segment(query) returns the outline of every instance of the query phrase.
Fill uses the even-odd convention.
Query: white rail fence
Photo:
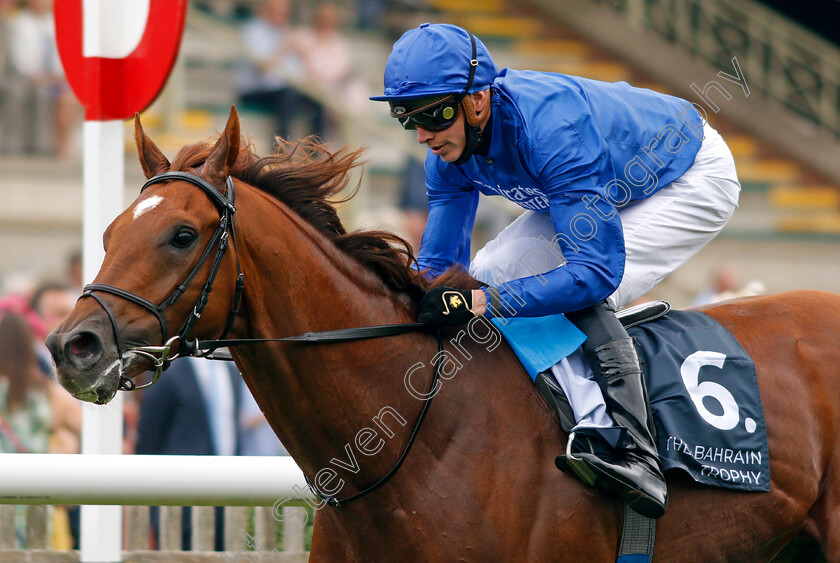
[[[289,563],[307,560],[309,554],[304,551],[304,524],[310,517],[302,506],[309,500],[303,474],[290,457],[280,457],[0,454],[0,563],[39,561],[55,563],[86,561],[84,553],[50,549],[50,521],[54,505],[123,505],[124,524],[122,561],[141,563],[197,563],[227,561],[240,563],[266,560]],[[214,506],[224,506],[224,552],[215,552]],[[181,551],[182,523],[181,506],[191,506],[191,552]],[[150,506],[160,505],[160,518],[157,550],[150,550]],[[18,536],[20,528],[26,528],[23,546]],[[275,550],[278,540],[282,540],[282,550]],[[24,511],[25,527],[18,522]]]

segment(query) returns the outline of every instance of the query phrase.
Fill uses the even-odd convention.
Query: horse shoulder
[[[564,450],[567,437],[554,410],[540,393],[510,347],[504,342],[493,348],[477,341],[465,347],[472,357],[461,379],[461,388],[452,393],[453,400],[470,403],[469,414],[463,413],[460,423],[469,427],[458,433],[460,442],[481,455],[468,456],[473,466],[463,470],[481,481],[480,491],[494,491],[478,509],[483,514],[488,530],[484,537],[492,537],[497,553],[521,560],[549,560],[563,553],[566,561],[584,561],[613,557],[619,534],[620,512],[615,498],[585,485],[557,469],[553,459]],[[582,535],[601,538],[578,549]],[[447,391],[444,387],[439,395],[442,399]]]

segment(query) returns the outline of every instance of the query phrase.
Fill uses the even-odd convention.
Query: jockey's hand
[[[420,302],[418,320],[419,322],[435,327],[460,325],[468,322],[477,314],[473,312],[474,292],[469,290],[460,290],[449,287],[438,287],[429,290]],[[484,296],[483,292],[478,290],[482,297]]]

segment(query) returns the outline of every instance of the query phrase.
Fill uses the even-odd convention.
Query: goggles
[[[457,119],[463,95],[452,95],[408,101],[389,101],[391,117],[395,117],[406,130],[413,130],[419,127],[429,131],[435,132],[448,129]]]

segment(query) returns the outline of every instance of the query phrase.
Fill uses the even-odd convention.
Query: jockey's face
[[[464,118],[463,111],[459,111],[459,114],[456,120],[452,125],[441,131],[430,131],[418,125],[417,128],[417,141],[428,146],[434,154],[438,156],[445,162],[450,163],[456,161],[462,154],[466,146],[466,135],[464,125]]]

